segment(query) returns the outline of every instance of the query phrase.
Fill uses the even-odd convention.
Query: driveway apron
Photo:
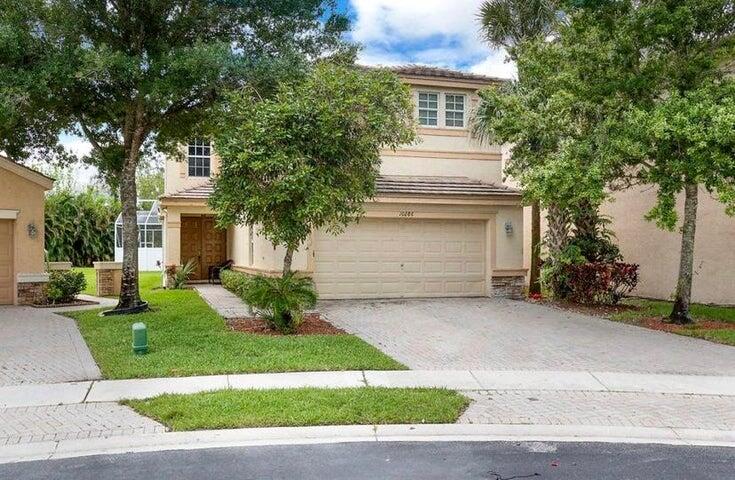
[[[482,298],[385,301],[325,301],[320,304],[321,312],[334,324],[361,337],[412,369],[594,371],[717,375],[735,375],[735,348],[705,341],[647,329],[521,301]]]
[[[73,319],[64,317],[46,309],[27,307],[0,307],[0,386],[45,383],[54,383],[96,379],[100,378],[101,374]]]

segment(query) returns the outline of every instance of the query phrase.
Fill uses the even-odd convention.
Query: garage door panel
[[[349,226],[342,235],[335,237],[322,232],[317,233],[314,243],[315,261],[314,281],[322,298],[379,298],[445,296],[480,296],[485,294],[485,222],[476,221],[410,219],[364,219],[358,224]]]
[[[464,243],[464,252],[471,255],[480,255],[484,253],[484,243],[468,241]]]
[[[473,262],[467,262],[465,266],[465,271],[470,274],[484,275],[485,267],[484,262],[477,261]]]

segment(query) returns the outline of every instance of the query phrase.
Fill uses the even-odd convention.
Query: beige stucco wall
[[[438,127],[420,127],[418,140],[395,151],[382,151],[381,175],[439,176],[463,176],[502,185],[503,151],[502,146],[483,143],[472,137],[468,128],[442,128],[443,116],[440,111]],[[471,218],[487,220],[488,276],[494,270],[517,270],[523,268],[524,242],[524,224],[523,211],[516,199],[505,199],[468,202],[464,199],[413,199],[378,199],[366,205],[366,217],[399,217],[399,211],[411,210],[417,218]],[[275,247],[255,231],[251,262],[249,230],[245,225],[228,229],[228,254],[238,270],[271,273],[281,271],[285,252],[283,247]],[[180,214],[185,213],[212,213],[206,206],[176,201],[166,205],[165,223],[166,227],[164,252],[166,265],[178,264],[180,260]],[[466,94],[468,101],[465,122],[469,124],[471,112],[479,100],[475,90],[481,85],[432,79],[404,79],[411,87],[415,101],[420,90]],[[166,163],[166,193],[172,193],[206,183],[209,179],[189,178],[186,162],[169,159]],[[308,240],[294,255],[293,268],[300,271],[313,272],[312,240]],[[220,160],[213,155],[212,172],[216,174]],[[513,225],[513,234],[507,235],[505,225],[509,220]]]
[[[183,149],[179,158],[167,157],[165,161],[164,170],[164,195],[170,194],[205,184],[209,181],[209,177],[189,177],[188,172],[188,164]],[[211,163],[211,170],[212,176],[218,172],[220,164],[220,158],[213,152]]]
[[[640,281],[635,294],[646,297],[669,299],[675,291],[678,272],[681,238],[678,227],[674,232],[663,231],[654,224],[645,220],[644,216],[655,203],[655,190],[651,188],[637,188],[616,194],[615,201],[604,206],[602,211],[614,219],[612,226],[626,262],[640,264]],[[735,304],[735,219],[726,215],[723,206],[704,190],[700,189],[695,251],[695,274],[693,284],[693,301],[705,303]],[[677,206],[680,217],[683,211],[683,195],[679,195]]]
[[[639,284],[633,294],[644,297],[662,299],[671,299],[675,291],[678,274],[681,243],[680,222],[673,232],[660,229],[654,223],[646,221],[644,217],[655,203],[656,191],[651,187],[638,187],[614,194],[613,201],[602,205],[601,212],[612,219],[611,228],[616,236],[616,241],[626,262],[639,264]],[[735,304],[735,267],[735,218],[725,215],[724,206],[700,187],[698,218],[695,245],[693,292],[693,301],[701,303]],[[524,264],[527,269],[530,264],[530,207],[523,209],[526,217],[526,244],[524,250]],[[677,208],[680,218],[683,213],[683,194],[677,198]],[[542,211],[542,236],[546,231],[546,218]]]
[[[48,185],[43,186],[5,168],[3,163],[0,164],[0,210],[17,211],[17,217],[14,221],[14,279],[21,275],[30,275],[43,274],[45,270],[44,239],[44,207],[46,187],[51,188],[52,180],[44,180]],[[28,232],[28,227],[32,223],[36,228],[35,238],[31,238]],[[5,158],[0,157],[0,162],[8,162]],[[17,299],[17,288],[13,298]]]

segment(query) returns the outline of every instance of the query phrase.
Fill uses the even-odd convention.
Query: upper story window
[[[438,99],[438,94],[430,92],[419,92],[418,97],[418,119],[420,125],[429,126],[438,126],[438,108],[439,104]]]
[[[198,139],[194,139],[188,146],[188,175],[191,177],[211,177],[211,146],[209,141]]]
[[[448,127],[464,127],[465,100],[465,96],[460,94],[445,94],[445,125]]]

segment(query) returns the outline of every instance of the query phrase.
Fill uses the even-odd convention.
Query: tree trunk
[[[123,130],[124,161],[120,179],[120,199],[122,204],[123,238],[123,259],[121,289],[118,305],[116,309],[128,309],[140,306],[141,302],[139,290],[138,263],[139,236],[137,222],[137,195],[136,174],[141,148],[147,135],[147,131],[144,122],[144,113],[141,102],[139,99],[127,113]]]
[[[588,201],[581,201],[573,219],[577,237],[592,239],[597,238],[598,226],[600,222],[600,217],[597,208]]]
[[[133,161],[128,157],[125,161],[120,180],[120,197],[122,204],[122,219],[123,227],[122,231],[123,259],[121,287],[119,301],[116,309],[125,309],[139,306],[141,302],[139,293],[138,270],[138,248],[139,244],[137,220],[137,203],[136,170],[137,162]]]
[[[284,258],[283,271],[283,275],[284,277],[291,272],[291,268],[293,257],[294,249],[290,247],[287,247],[286,253]]]
[[[529,294],[533,295],[537,295],[541,293],[540,274],[540,251],[541,247],[540,208],[540,203],[536,201],[532,204],[531,217],[531,258],[530,273]]]
[[[569,228],[570,224],[568,212],[564,209],[554,204],[550,204],[547,210],[548,229],[546,237],[546,242],[548,247],[550,260],[553,262],[557,260],[567,244],[569,236]]]
[[[685,187],[685,200],[679,273],[675,299],[670,319],[673,323],[682,324],[694,323],[689,311],[690,305],[694,263],[694,253],[697,213],[698,201],[698,185],[693,183],[687,183]]]
[[[548,229],[546,239],[549,255],[549,261],[552,266],[556,266],[559,264],[561,255],[567,245],[569,238],[569,232],[570,220],[568,211],[552,203],[547,209]],[[564,294],[563,289],[563,285],[559,275],[555,275],[549,279],[550,283],[548,286],[551,290],[554,298],[562,298]]]

